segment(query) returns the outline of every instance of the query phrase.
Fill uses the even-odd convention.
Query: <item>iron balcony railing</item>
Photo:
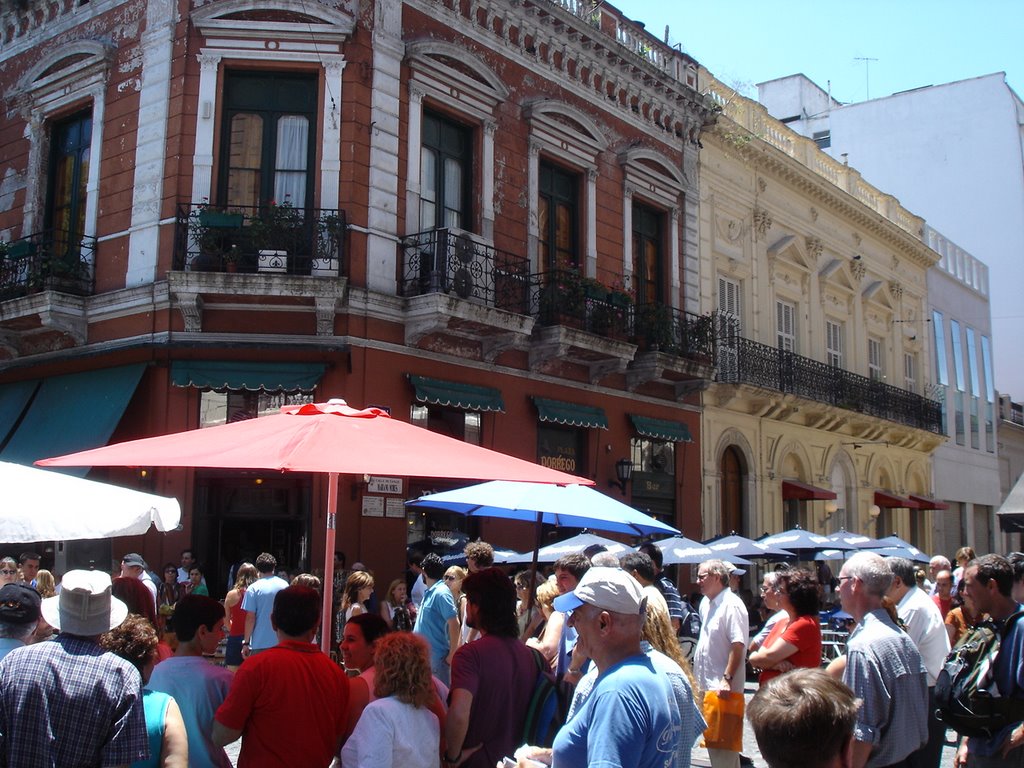
[[[444,228],[419,233],[405,238],[401,246],[403,253],[401,282],[399,289],[402,296],[411,297],[435,293],[444,293],[460,299],[522,315],[529,314],[530,290],[529,264],[527,259],[495,248],[478,240],[470,233]]]
[[[70,234],[65,230],[49,229],[6,243],[0,243],[0,301],[46,290],[52,290],[80,296],[91,296],[95,290],[95,262],[96,238]]]
[[[634,331],[637,342],[644,348],[712,364],[715,353],[715,317],[711,315],[696,315],[659,303],[648,303],[636,305],[634,319]]]
[[[942,433],[942,411],[940,403],[902,389],[781,349],[747,339],[719,328],[716,353],[718,381],[729,383],[743,383],[787,393],[936,433]]]
[[[532,275],[533,291],[531,306],[541,325],[574,327],[594,334],[611,338],[627,339],[633,335],[633,309],[632,300],[627,294],[614,292],[595,280],[583,277],[575,270],[552,270]]]
[[[332,209],[297,208],[285,203],[256,207],[212,205],[205,203],[178,206],[173,268],[177,270],[219,272],[258,272],[329,276],[336,277],[345,273],[346,212]]]

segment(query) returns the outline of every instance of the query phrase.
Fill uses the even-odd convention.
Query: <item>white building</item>
[[[759,99],[769,112],[800,134],[815,139],[827,153],[857,169],[870,184],[897,196],[901,202],[991,269],[991,308],[997,389],[1019,400],[1024,398],[1024,360],[1013,342],[1024,334],[1024,320],[1018,307],[1024,255],[1024,102],[1007,84],[1004,72],[907,91],[859,103],[842,105],[802,74],[758,84]]]
[[[979,552],[1004,551],[1006,542],[995,540],[999,530],[994,515],[1002,500],[995,421],[997,414],[992,369],[992,339],[989,302],[989,274],[988,267],[926,224],[925,237],[930,247],[941,255],[941,260],[927,273],[928,315],[921,324],[913,321],[901,323],[904,334],[926,333],[931,344],[935,370],[927,375],[933,382],[934,393],[944,404],[943,430],[949,439],[933,453],[934,494],[949,507],[934,514],[942,516],[933,534],[934,552],[950,555],[960,546],[968,543]]]

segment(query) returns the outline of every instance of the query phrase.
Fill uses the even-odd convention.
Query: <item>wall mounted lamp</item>
[[[872,520],[876,520],[880,516],[881,512],[881,508],[876,504],[872,504],[868,509],[868,515]]]
[[[825,501],[824,508],[824,513],[823,522],[828,522],[838,510],[838,504],[833,500]]]
[[[623,495],[626,495],[626,485],[631,479],[634,467],[632,460],[627,458],[622,458],[616,462],[615,467],[617,480],[609,480],[609,487],[618,487]]]

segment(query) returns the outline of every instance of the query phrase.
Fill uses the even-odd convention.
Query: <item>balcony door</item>
[[[313,200],[313,176],[317,106],[317,76],[310,74],[243,72],[229,72],[225,78],[220,171],[217,202],[228,207],[256,208],[273,203],[304,209]]]
[[[50,163],[44,226],[52,236],[53,256],[77,260],[85,227],[86,193],[91,150],[92,120],[91,110],[86,110],[54,123],[51,132]]]
[[[544,270],[579,270],[580,266],[578,242],[578,198],[579,180],[577,176],[549,163],[541,162],[539,170],[539,197],[538,216],[540,264]]]
[[[469,128],[457,124],[441,116],[429,112],[424,114],[421,150],[421,179],[420,220],[423,231],[442,228],[471,229],[472,167],[473,133]]]
[[[637,304],[659,303],[664,301],[663,270],[663,214],[642,204],[634,203],[632,214],[632,244],[634,285]]]

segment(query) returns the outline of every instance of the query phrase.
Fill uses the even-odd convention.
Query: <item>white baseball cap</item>
[[[621,568],[595,566],[589,569],[572,592],[557,597],[554,601],[554,607],[556,611],[566,612],[587,604],[615,613],[630,615],[640,615],[646,604],[646,599],[643,593],[643,588],[635,578]]]

